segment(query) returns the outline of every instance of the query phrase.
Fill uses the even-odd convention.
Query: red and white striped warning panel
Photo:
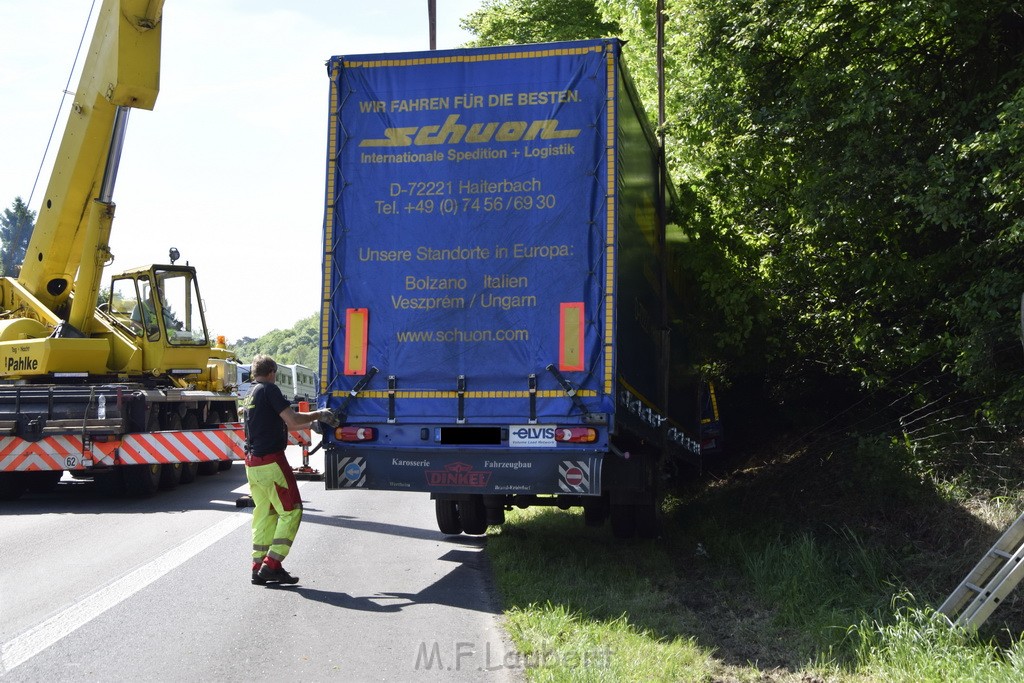
[[[90,466],[95,462],[113,463],[113,451],[118,447],[118,442],[92,442],[87,450],[84,446],[83,441],[80,437],[71,435],[46,436],[38,441],[31,442],[17,437],[0,437],[0,472],[14,472],[43,470],[48,471],[70,469],[80,469]]]
[[[33,442],[12,436],[0,437],[0,472],[13,472],[43,470],[68,470],[85,469],[97,464],[107,465],[160,464],[183,462],[202,462],[245,459],[245,435],[240,423],[226,423],[211,429],[124,434],[120,441],[90,441],[86,447],[81,437],[72,435],[48,436]],[[312,443],[309,429],[289,432],[288,444],[307,447]]]
[[[202,462],[226,460],[244,459],[244,433],[240,429],[218,429],[183,431],[173,431],[146,433],[132,433],[124,435],[118,455],[121,464],[159,464],[181,462]]]

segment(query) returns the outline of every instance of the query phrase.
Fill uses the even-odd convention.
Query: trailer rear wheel
[[[443,534],[450,535],[457,535],[462,533],[463,529],[459,514],[458,504],[453,500],[437,499],[435,502],[435,511],[438,528]]]
[[[629,503],[622,503],[610,505],[610,519],[613,535],[616,539],[628,539],[634,537],[636,530],[636,509],[634,505]]]
[[[503,507],[496,507],[486,506],[486,519],[488,526],[502,526],[505,522],[505,511]]]
[[[158,464],[136,465],[123,467],[124,478],[127,494],[132,497],[149,497],[155,494],[160,486],[162,466]]]
[[[484,505],[483,497],[479,495],[473,495],[467,500],[462,500],[458,502],[458,506],[459,516],[462,523],[463,530],[466,534],[475,535],[482,535],[486,533],[488,525],[487,518],[487,511]]]
[[[659,506],[655,503],[647,503],[635,505],[636,533],[638,537],[646,539],[652,539],[658,537],[661,531],[661,523]]]
[[[602,527],[609,515],[608,502],[606,496],[585,502],[583,506],[585,525],[589,527]]]

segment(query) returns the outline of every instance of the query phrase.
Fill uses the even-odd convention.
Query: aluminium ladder
[[[955,625],[977,630],[1024,577],[1024,521],[1024,513],[1010,526],[961,583],[937,610],[943,614]]]

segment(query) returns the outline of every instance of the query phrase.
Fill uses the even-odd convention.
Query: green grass
[[[907,604],[897,607],[889,623],[863,622],[854,629],[860,639],[857,649],[857,668],[872,680],[929,683],[999,683],[1024,680],[1024,645],[1018,640],[1007,649],[979,642],[962,630],[950,628],[947,620],[931,610],[914,608],[912,598],[907,598]]]
[[[535,509],[510,513],[510,523],[489,538],[488,551],[506,607],[506,628],[529,666],[531,681],[707,680],[714,666],[707,652],[679,629],[674,611],[665,607],[675,596],[657,585],[657,578],[671,573],[671,557],[642,546],[612,542],[607,530],[585,529],[580,515]]]
[[[887,459],[884,488],[874,491],[859,476],[881,477],[880,470],[832,456],[786,463],[751,476],[702,483],[669,502],[666,534],[654,541],[616,541],[608,528],[587,528],[579,514],[544,508],[510,512],[505,527],[491,527],[487,549],[505,607],[505,626],[521,655],[530,681],[853,682],[872,681],[1024,681],[1024,607],[1006,602],[976,636],[953,628],[933,611],[1012,519],[1013,504],[999,495],[986,500],[950,500],[939,487]]]

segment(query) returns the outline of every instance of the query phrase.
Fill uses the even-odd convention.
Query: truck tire
[[[25,490],[25,480],[20,473],[0,473],[0,500],[15,500],[21,497]]]
[[[487,511],[484,505],[482,496],[478,495],[470,496],[468,500],[462,500],[458,502],[459,517],[462,523],[463,530],[466,534],[475,535],[482,535],[486,533],[488,525],[487,518]]]
[[[38,471],[26,473],[26,485],[28,490],[33,493],[44,494],[54,492],[63,475],[63,470],[57,471]]]
[[[198,475],[198,467],[199,463],[191,462],[181,464],[181,473],[180,484],[187,484],[195,481]]]
[[[435,511],[438,527],[441,532],[446,535],[457,535],[461,534],[463,530],[456,501],[443,499],[437,499],[435,502]]]
[[[210,461],[198,463],[198,474],[204,476],[208,476],[216,474],[220,471],[220,460]]]
[[[486,519],[488,526],[502,526],[505,522],[505,511],[503,507],[486,507]]]
[[[183,465],[180,463],[169,463],[161,465],[159,488],[165,490],[172,490],[176,488],[181,481],[183,472]]]
[[[160,486],[162,466],[158,464],[132,465],[123,468],[124,478],[127,495],[131,497],[140,498],[153,496],[158,490]]]
[[[115,468],[109,471],[98,473],[93,475],[94,484],[99,495],[105,497],[111,497],[118,498],[126,495],[127,490],[123,471],[123,468]]]

